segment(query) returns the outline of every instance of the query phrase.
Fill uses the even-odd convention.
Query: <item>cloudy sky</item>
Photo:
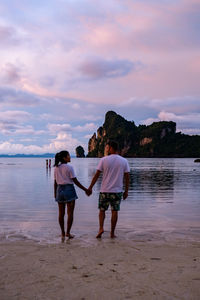
[[[134,120],[136,124],[150,124],[154,121],[164,120],[168,121],[172,120],[177,123],[177,130],[189,134],[200,134],[200,0],[87,0],[0,0],[0,148],[0,153],[36,153],[55,152],[67,148],[73,155],[76,145],[83,145],[86,151],[88,139],[103,122],[106,111],[113,110],[130,120]]]

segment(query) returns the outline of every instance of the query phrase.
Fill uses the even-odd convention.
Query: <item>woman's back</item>
[[[76,176],[73,168],[70,164],[66,163],[64,163],[57,166],[55,167],[54,172],[54,177],[56,181],[57,184],[62,184],[60,185],[69,184],[73,184],[73,182],[72,178],[75,178]]]

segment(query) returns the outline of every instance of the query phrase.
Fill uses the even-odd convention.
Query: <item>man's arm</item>
[[[97,170],[94,176],[88,189],[88,190],[92,192],[92,189],[98,179],[100,175],[101,171]]]
[[[127,173],[124,173],[125,183],[125,190],[123,194],[123,200],[125,200],[128,196],[129,183],[129,179],[130,175],[129,177],[129,172],[125,172]]]

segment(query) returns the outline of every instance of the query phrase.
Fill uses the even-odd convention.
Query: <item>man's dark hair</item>
[[[110,141],[108,141],[107,144],[108,145],[114,149],[112,150],[118,151],[119,147],[118,143],[116,141],[112,140]]]

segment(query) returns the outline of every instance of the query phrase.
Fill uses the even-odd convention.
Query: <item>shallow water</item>
[[[117,229],[119,236],[127,239],[132,238],[144,240],[161,233],[172,234],[183,238],[186,234],[196,239],[200,238],[200,164],[194,163],[194,159],[153,159],[135,158],[128,159],[131,169],[131,178],[129,195],[128,199],[122,202]],[[53,168],[47,170],[45,158],[0,158],[0,239],[16,240],[29,238],[41,241],[56,242],[59,238],[60,231],[57,220],[58,215],[57,206],[53,197]],[[72,230],[80,239],[89,240],[94,237],[98,227],[98,195],[101,181],[98,181],[91,196],[87,197],[82,190],[76,188],[79,198],[76,203],[74,224]],[[85,186],[89,185],[96,168],[99,159],[95,158],[78,159],[74,158],[72,162],[79,180]],[[105,222],[105,230],[109,231],[110,223],[110,210]]]

